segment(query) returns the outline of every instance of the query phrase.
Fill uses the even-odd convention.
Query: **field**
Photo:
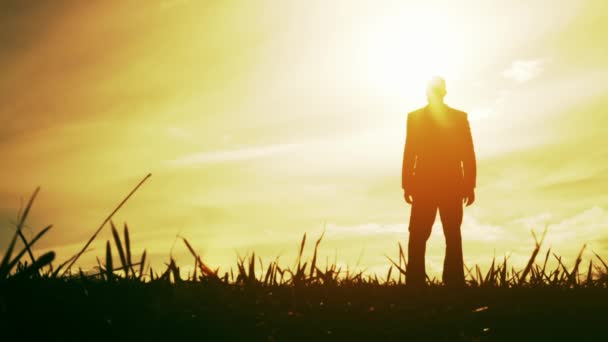
[[[449,289],[430,279],[428,288],[414,289],[405,286],[405,266],[407,262],[401,247],[395,257],[386,257],[390,267],[386,275],[372,275],[340,269],[334,265],[318,266],[317,253],[323,237],[316,238],[313,255],[306,259],[303,254],[307,239],[305,234],[298,247],[298,256],[291,267],[281,267],[277,261],[265,265],[254,254],[238,259],[233,270],[221,273],[204,262],[186,239],[181,240],[192,254],[195,271],[185,276],[173,259],[168,260],[165,268],[157,271],[147,265],[145,251],[136,256],[132,253],[128,227],[117,228],[108,217],[89,241],[93,241],[106,222],[114,237],[106,243],[106,253],[98,262],[96,272],[86,273],[71,268],[82,252],[58,265],[52,251],[36,257],[31,249],[52,227],[45,228],[30,240],[25,239],[22,229],[37,193],[35,192],[22,214],[0,264],[0,325],[3,342],[17,339],[70,340],[241,340],[264,341],[357,340],[476,341],[552,340],[605,340],[608,320],[608,266],[599,255],[583,267],[581,253],[573,265],[566,265],[549,250],[541,254],[542,238],[538,239],[527,265],[521,270],[512,269],[506,258],[493,263],[485,272],[478,267],[467,270],[467,288]],[[547,267],[549,259],[557,261],[557,267]]]

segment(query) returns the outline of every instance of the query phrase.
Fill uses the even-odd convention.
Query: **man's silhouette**
[[[460,287],[465,284],[464,278],[461,227],[463,215],[463,202],[468,206],[475,201],[476,161],[470,128],[466,113],[449,107],[444,102],[446,91],[445,81],[437,77],[430,81],[427,88],[428,105],[408,114],[406,139],[403,157],[402,179],[405,201],[412,205],[409,226],[407,284],[416,287],[426,285],[425,260],[426,243],[429,237],[438,211],[440,216],[446,241],[446,249],[443,273],[443,280],[446,285]]]

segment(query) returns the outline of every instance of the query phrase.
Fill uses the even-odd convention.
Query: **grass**
[[[155,270],[147,264],[146,251],[137,256],[132,252],[129,228],[125,222],[121,232],[110,218],[149,176],[147,176],[104,221],[81,251],[67,260],[57,264],[53,251],[36,256],[32,248],[53,226],[46,226],[28,242],[22,230],[39,190],[34,192],[17,222],[15,232],[6,249],[0,267],[0,336],[26,339],[43,338],[54,340],[162,339],[291,341],[296,340],[436,340],[455,341],[576,339],[606,336],[603,328],[608,321],[608,265],[598,254],[586,265],[582,265],[583,246],[573,265],[567,266],[550,249],[540,256],[545,231],[539,240],[534,234],[535,246],[525,267],[519,271],[513,268],[506,257],[499,261],[495,259],[484,273],[478,265],[467,269],[467,287],[459,290],[446,289],[438,280],[429,280],[429,288],[416,290],[405,287],[407,262],[404,250],[399,243],[396,257],[386,256],[390,266],[386,274],[380,275],[342,269],[334,264],[318,265],[318,251],[324,234],[315,241],[312,258],[305,258],[306,234],[302,238],[293,267],[282,267],[277,260],[265,264],[255,253],[237,259],[235,268],[222,273],[205,262],[186,238],[181,240],[193,257],[194,269],[186,275],[171,257],[161,270]],[[76,271],[71,268],[108,222],[113,238],[107,241],[105,255],[98,260],[95,272]],[[548,268],[551,258],[556,267]]]

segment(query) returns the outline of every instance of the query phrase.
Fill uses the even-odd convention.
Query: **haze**
[[[448,88],[447,104],[468,112],[480,165],[476,205],[466,209],[463,230],[465,263],[487,265],[493,256],[510,255],[512,261],[523,265],[533,246],[530,229],[540,233],[548,226],[546,245],[570,261],[584,244],[600,254],[608,252],[608,147],[604,130],[608,124],[608,3],[604,1],[461,1],[458,6],[448,1],[54,1],[10,1],[0,4],[0,195],[0,242],[5,245],[20,207],[38,184],[43,188],[29,220],[28,235],[53,222],[54,228],[39,248],[56,250],[62,260],[80,248],[107,214],[147,172],[154,176],[115,217],[115,223],[129,222],[135,252],[148,248],[154,265],[166,261],[170,251],[179,259],[188,253],[179,243],[173,246],[176,235],[186,236],[213,268],[233,266],[237,255],[253,251],[267,260],[280,256],[290,263],[304,231],[313,239],[326,230],[320,253],[343,264],[381,271],[389,266],[384,254],[395,255],[398,241],[406,242],[409,209],[402,200],[400,177],[406,113],[424,105],[424,83],[432,74],[446,77]],[[440,270],[444,245],[441,230],[437,225],[429,244],[430,269]],[[94,265],[94,256],[101,256],[108,229],[79,264],[84,268]]]

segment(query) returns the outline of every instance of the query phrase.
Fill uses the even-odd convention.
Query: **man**
[[[406,273],[408,286],[418,287],[426,285],[425,260],[426,243],[430,235],[438,210],[440,215],[446,242],[446,249],[443,272],[443,280],[447,287],[461,287],[465,285],[463,263],[461,232],[461,226],[463,215],[463,203],[469,206],[475,201],[476,169],[476,160],[470,128],[466,113],[449,107],[444,102],[444,98],[447,93],[445,82],[442,78],[436,77],[429,82],[426,93],[429,105],[408,114],[405,146],[403,155],[402,186],[406,202],[412,206],[409,225],[408,262]]]

